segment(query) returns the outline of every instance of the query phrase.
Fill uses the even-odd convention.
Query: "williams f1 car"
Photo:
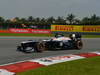
[[[45,50],[64,50],[71,49],[75,49],[79,50],[82,49],[83,45],[82,38],[81,40],[81,35],[78,33],[72,33],[74,34],[70,34],[69,37],[65,37],[64,35],[60,34],[56,34],[55,37],[51,38],[52,39],[38,41],[32,40],[25,41],[21,42],[19,46],[17,46],[17,50],[29,53],[34,52],[43,52]]]

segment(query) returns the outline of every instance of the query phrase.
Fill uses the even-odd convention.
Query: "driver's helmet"
[[[81,38],[81,34],[79,33],[73,33],[72,35],[71,33],[69,37],[72,39],[74,39],[77,38],[75,39]]]
[[[58,38],[60,37],[64,37],[64,35],[60,33],[56,33],[55,37]]]
[[[69,36],[71,40],[72,38],[74,40],[76,38],[76,34],[72,33],[74,34],[70,34]]]

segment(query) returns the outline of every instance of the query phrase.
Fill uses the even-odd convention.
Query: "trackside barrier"
[[[7,30],[0,30],[0,33],[26,33],[39,34],[49,34],[59,32],[66,33],[75,32],[79,32],[83,34],[87,34],[96,35],[100,35],[100,25],[90,25],[92,26],[86,25],[87,26],[81,25],[51,25],[51,29],[19,29],[11,28]]]
[[[9,32],[12,33],[28,33],[39,34],[39,33],[42,34],[40,33],[45,34],[50,34],[51,33],[50,29],[46,30],[48,29],[16,29],[13,28],[9,29]]]
[[[0,68],[0,75],[15,75],[16,73],[23,72],[27,70],[36,69],[36,68],[45,67],[49,65],[55,64],[63,62],[75,60],[87,58],[98,56],[100,56],[100,52],[91,52],[87,53],[82,53],[76,54],[72,54],[66,55],[68,54],[64,55],[54,56],[41,58],[29,60],[23,62],[19,62],[13,63],[6,65],[1,65]]]
[[[51,30],[50,29],[46,30],[48,29],[18,29],[10,28],[12,29],[4,30],[0,30],[0,33],[26,33],[39,34],[50,34],[51,32]]]
[[[0,33],[9,33],[9,30],[0,30]]]
[[[85,34],[93,34],[97,35],[98,33],[100,36],[100,25],[90,25],[92,26],[88,25],[84,26],[85,25],[51,25],[51,29],[52,33],[57,32],[69,33],[70,32],[79,32]]]
[[[100,26],[83,26],[83,32],[99,32],[100,34]]]

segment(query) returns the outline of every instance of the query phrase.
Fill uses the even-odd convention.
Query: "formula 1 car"
[[[75,49],[79,50],[82,49],[83,45],[82,39],[81,38],[81,34],[77,33],[72,33],[74,34],[70,34],[69,37],[65,37],[64,35],[60,34],[56,34],[55,37],[52,38],[47,40],[43,40],[39,41],[31,40],[21,42],[19,46],[17,46],[17,50],[29,53],[34,52],[43,52],[45,50],[64,50],[71,49]]]

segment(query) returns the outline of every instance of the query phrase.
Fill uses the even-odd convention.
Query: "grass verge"
[[[25,33],[19,33],[21,34],[17,33],[0,33],[0,36],[32,36],[30,37],[35,36],[42,36],[40,37],[45,36],[52,36],[49,34],[37,34]]]
[[[0,36],[20,36],[18,37],[24,36],[31,37],[29,36],[33,37],[31,36],[36,37],[34,36],[39,37],[48,37],[56,35],[54,34],[37,34],[25,33],[19,33],[21,34],[17,33],[0,33]],[[82,35],[83,38],[100,38],[100,35]],[[64,36],[68,36],[70,35],[66,35]]]
[[[100,38],[100,35],[84,35],[81,37],[88,38]]]
[[[77,60],[73,61],[70,61],[58,64],[52,65],[45,67],[40,68],[28,71],[21,73],[16,74],[19,75],[100,75],[100,56],[98,56],[96,57],[90,58]]]

